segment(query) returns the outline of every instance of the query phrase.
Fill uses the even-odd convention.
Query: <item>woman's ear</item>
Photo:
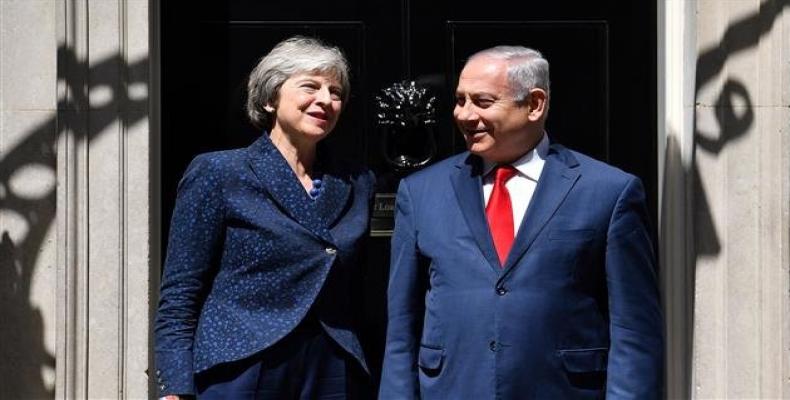
[[[272,113],[276,110],[275,109],[272,105],[268,104],[267,103],[264,107],[264,110],[270,113]]]

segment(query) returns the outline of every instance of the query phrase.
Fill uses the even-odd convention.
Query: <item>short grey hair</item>
[[[548,95],[550,90],[549,69],[549,63],[539,51],[529,48],[521,46],[498,46],[480,51],[472,55],[469,60],[479,57],[489,57],[504,60],[508,62],[507,76],[509,85],[514,95],[514,99],[518,102],[524,101],[527,97],[532,89],[539,88],[545,91]]]
[[[247,87],[247,99],[246,108],[250,122],[259,129],[271,129],[273,122],[271,113],[265,110],[265,105],[276,105],[279,90],[284,82],[292,76],[302,73],[318,73],[331,75],[338,79],[342,90],[341,98],[345,102],[348,98],[350,90],[349,73],[349,67],[345,57],[339,48],[327,45],[317,39],[301,36],[294,36],[279,43],[266,55],[262,57],[257,65],[250,74]]]

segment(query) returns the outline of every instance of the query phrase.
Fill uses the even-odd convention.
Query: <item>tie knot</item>
[[[507,164],[505,165],[501,165],[496,167],[495,172],[495,184],[503,184],[507,182],[511,178],[517,174],[517,170],[511,165]]]

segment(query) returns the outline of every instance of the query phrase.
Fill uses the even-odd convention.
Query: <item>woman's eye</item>
[[[458,96],[457,98],[456,96],[456,105],[463,107],[465,103],[465,97]]]

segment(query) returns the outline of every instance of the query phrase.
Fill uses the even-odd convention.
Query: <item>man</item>
[[[399,186],[388,295],[389,324],[380,393],[381,399],[534,399],[619,398],[648,399],[661,397],[663,360],[662,320],[643,188],[638,178],[549,141],[544,129],[549,105],[549,66],[539,52],[523,47],[500,46],[474,54],[463,68],[457,87],[454,117],[470,151],[450,158],[403,179]]]

